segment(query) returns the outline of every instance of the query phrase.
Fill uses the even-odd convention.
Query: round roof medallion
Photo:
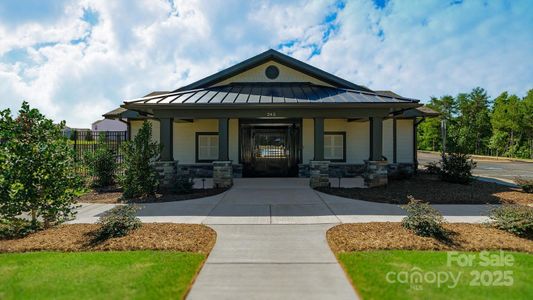
[[[274,79],[276,79],[279,75],[279,70],[276,66],[272,65],[271,65],[266,68],[265,73],[266,77],[273,80]]]

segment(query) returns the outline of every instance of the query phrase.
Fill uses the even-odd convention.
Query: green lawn
[[[0,299],[178,299],[182,298],[205,257],[201,254],[157,251],[128,251],[124,252],[81,252],[77,253],[41,252],[6,254],[0,254]]]
[[[361,252],[341,253],[338,257],[362,298],[367,299],[533,299],[533,254],[519,253],[504,252],[513,256],[514,260],[513,266],[480,266],[482,259],[479,252],[459,252],[463,254],[469,254],[476,255],[471,266],[458,266],[457,262],[453,261],[451,267],[447,266],[447,252],[417,251],[373,251],[371,252]],[[407,275],[418,273],[427,278],[418,283],[410,284]],[[429,272],[441,277],[443,284],[439,288],[437,282],[433,282],[433,275],[428,275]],[[450,273],[457,279],[457,284],[454,288]],[[444,282],[446,275],[443,274],[448,274],[448,281]],[[499,252],[490,252],[490,254],[499,254]],[[504,285],[510,283],[510,287]]]

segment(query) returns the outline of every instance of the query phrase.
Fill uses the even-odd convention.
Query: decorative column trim
[[[383,155],[382,148],[383,143],[382,139],[383,133],[383,117],[370,117],[370,134],[371,146],[370,161],[377,161],[381,160]]]
[[[396,116],[393,116],[393,163],[397,163],[397,121]]]
[[[228,161],[229,159],[229,119],[227,118],[219,118],[218,123],[219,145],[219,158],[217,158],[221,161]]]
[[[324,118],[322,117],[318,117],[314,118],[314,160],[316,161],[320,161],[324,160]]]
[[[173,161],[173,118],[159,118],[160,126],[160,134],[161,154],[160,161]]]

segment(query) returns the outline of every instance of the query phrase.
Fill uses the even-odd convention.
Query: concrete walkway
[[[319,224],[315,225],[216,225],[212,226],[217,232],[217,242],[186,299],[357,299],[355,292],[326,242],[325,232],[332,225]]]
[[[397,205],[356,200],[339,197],[317,192],[309,188],[307,178],[246,178],[244,179],[235,179],[234,187],[225,193],[205,198],[174,202],[141,204],[139,216],[143,222],[199,223],[212,225],[233,224],[329,224],[362,222],[389,221],[396,222],[401,220],[406,213]],[[486,216],[491,207],[490,205],[465,205],[434,205],[445,217],[448,222],[460,222],[479,223],[488,220]],[[84,204],[78,211],[77,219],[70,223],[94,223],[103,212],[115,206],[111,204]]]
[[[138,216],[144,222],[200,223],[209,225],[217,231],[217,242],[191,290],[188,299],[357,299],[356,295],[348,280],[326,242],[326,230],[338,223],[385,221],[400,221],[406,213],[397,205],[370,202],[343,198],[320,193],[309,188],[307,178],[251,179],[235,179],[233,188],[222,194],[206,198],[175,202],[143,204]],[[483,222],[490,207],[483,205],[435,205],[449,222]],[[94,223],[104,211],[115,205],[103,204],[87,204],[80,207],[77,219],[70,223]]]

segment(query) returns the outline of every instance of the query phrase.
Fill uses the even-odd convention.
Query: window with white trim
[[[219,138],[217,133],[197,133],[197,139],[196,143],[197,151],[197,161],[212,161],[218,159],[219,151],[218,152],[219,146]]]
[[[342,133],[324,133],[324,157],[326,160],[337,161],[345,161],[344,151],[345,153],[345,133],[341,132]]]

